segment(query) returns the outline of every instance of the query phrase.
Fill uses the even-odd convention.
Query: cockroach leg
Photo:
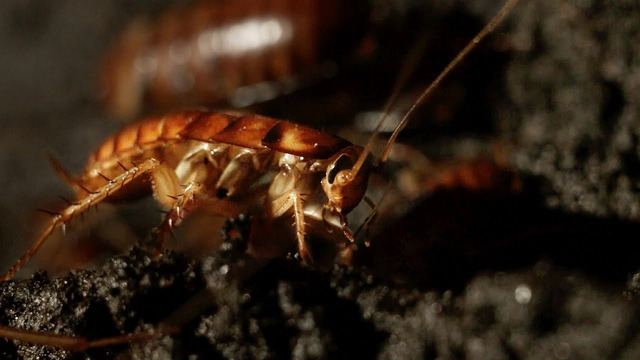
[[[183,193],[175,197],[174,203],[166,214],[162,223],[153,233],[153,245],[156,249],[156,253],[159,254],[164,244],[164,238],[166,234],[171,232],[173,228],[181,223],[188,211],[192,210],[193,207],[197,207],[197,200],[196,195],[201,191],[202,187],[199,183],[191,182],[186,185]]]
[[[339,219],[341,228],[345,236],[349,241],[351,243],[355,243],[355,240],[353,235],[349,229],[348,230],[347,222],[345,217],[342,213],[338,213],[337,215]]]
[[[0,326],[0,337],[7,339],[39,345],[56,347],[67,351],[80,352],[93,348],[126,344],[136,342],[146,341],[155,338],[172,335],[178,332],[177,328],[165,326],[158,326],[154,332],[150,333],[135,333],[91,340],[80,337],[69,336],[54,334],[46,334],[44,333]]]
[[[181,185],[179,180],[176,175],[175,171],[169,167],[163,164],[158,164],[151,173],[152,186],[152,191],[155,198],[159,203],[167,207],[173,207],[180,194],[187,191]]]
[[[305,225],[302,198],[298,190],[294,189],[293,188],[271,202],[271,212],[274,217],[280,217],[291,208],[293,207],[296,237],[298,245],[298,250],[303,263],[309,265],[313,263],[313,261],[305,240]]]
[[[47,155],[48,155],[49,160],[53,167],[55,171],[60,177],[62,179],[66,182],[72,185],[76,185],[78,181],[66,171],[62,165],[52,154],[48,153]]]
[[[96,205],[107,198],[111,194],[113,190],[119,190],[120,186],[129,183],[135,179],[153,170],[159,163],[155,158],[149,158],[137,166],[132,168],[111,180],[97,190],[93,191],[76,203],[69,206],[53,217],[49,225],[26,253],[4,274],[0,278],[0,282],[10,279],[41,246],[46,240],[58,227],[66,224],[76,216],[82,214],[92,206]]]
[[[327,217],[328,216],[327,214],[331,212],[331,208],[330,207],[325,205],[322,209],[321,218],[327,232],[329,233],[333,233],[334,227],[333,225]]]
[[[303,262],[309,266],[313,263],[311,255],[305,239],[306,231],[305,227],[303,199],[298,187],[298,183],[301,176],[300,171],[293,165],[285,163],[281,165],[278,173],[274,178],[268,192],[268,197],[272,199],[267,205],[267,211],[270,218],[276,218],[280,217],[293,208],[295,231],[299,254]]]
[[[327,213],[328,213],[338,218],[340,225],[341,229],[347,240],[351,243],[355,243],[354,236],[348,228],[347,221],[344,215],[333,207],[325,205],[322,210],[322,220],[327,232],[332,233],[334,225],[330,221],[327,217]]]

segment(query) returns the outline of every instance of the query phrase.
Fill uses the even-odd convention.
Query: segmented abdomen
[[[365,2],[344,2],[337,0],[235,0],[231,1],[204,1],[190,8],[168,12],[155,22],[148,24],[138,22],[128,28],[104,60],[100,76],[100,90],[110,108],[118,115],[131,117],[152,106],[155,111],[186,105],[222,105],[231,100],[234,106],[246,106],[253,102],[267,100],[284,91],[290,91],[301,79],[318,76],[324,62],[348,54],[347,44],[353,48],[353,44],[346,40],[355,29],[365,27],[355,24],[364,22],[367,16],[358,16],[356,8]]]
[[[247,115],[233,112],[188,111],[159,117],[151,117],[129,125],[104,141],[90,157],[87,169],[99,167],[101,163],[123,159],[159,146],[169,146],[173,143],[180,141],[193,140],[214,143],[223,143],[255,149],[268,149],[315,159],[325,159],[351,144],[346,140],[318,130],[291,122],[257,115]]]

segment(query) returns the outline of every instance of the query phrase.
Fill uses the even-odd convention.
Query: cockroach
[[[155,21],[136,21],[125,30],[105,57],[99,71],[99,93],[112,113],[120,117],[132,117],[144,110],[172,109],[180,106],[197,105],[244,107],[253,103],[271,99],[280,94],[289,92],[305,83],[329,75],[337,62],[354,47],[367,27],[367,1],[311,0],[224,0],[215,2],[202,1],[191,7],[169,11]]]
[[[347,226],[346,215],[364,200],[369,174],[382,168],[396,139],[415,111],[442,81],[488,33],[492,31],[519,0],[508,0],[501,10],[445,68],[437,78],[424,90],[396,127],[377,163],[372,162],[371,147],[383,123],[383,117],[366,147],[355,145],[343,139],[297,123],[251,114],[197,110],[163,116],[151,117],[130,125],[105,140],[90,157],[85,171],[78,177],[70,176],[54,161],[57,172],[77,190],[77,200],[59,213],[55,213],[49,225],[31,247],[0,279],[4,281],[12,277],[58,227],[62,227],[97,203],[143,195],[151,191],[158,202],[169,209],[153,237],[158,242],[190,212],[200,207],[213,207],[221,215],[231,217],[249,211],[255,218],[252,225],[248,251],[257,256],[274,256],[281,253],[282,246],[270,231],[277,230],[277,221],[291,222],[289,215],[293,216],[293,235],[302,264],[314,266],[317,260],[306,241],[309,230],[323,233],[326,238],[336,242],[336,260],[348,264],[354,236]],[[85,339],[0,327],[0,337],[80,351],[92,347],[130,342],[166,334],[171,330],[159,330],[154,334],[131,334],[89,342]],[[283,238],[287,244],[295,243],[292,238]],[[315,218],[312,227],[307,224],[308,218]],[[403,84],[399,79],[393,94]],[[395,100],[392,94],[388,104]],[[259,233],[268,236],[252,236]]]

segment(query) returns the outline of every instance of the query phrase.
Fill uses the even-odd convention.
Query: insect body
[[[221,215],[235,217],[244,212],[258,214],[256,223],[269,223],[268,219],[281,217],[285,214],[294,213],[295,235],[300,255],[307,264],[313,262],[305,240],[305,211],[321,211],[319,217],[329,225],[335,217],[347,239],[354,240],[346,226],[345,215],[360,202],[366,189],[369,167],[365,165],[355,174],[351,169],[364,149],[340,138],[291,122],[260,116],[226,112],[190,111],[168,116],[149,118],[127,126],[104,142],[89,159],[85,172],[77,179],[57,169],[78,191],[78,201],[55,216],[48,229],[28,254],[2,278],[10,277],[55,228],[66,223],[99,202],[133,197],[145,194],[150,188],[158,202],[170,209],[160,229],[160,238],[182,219],[186,212],[202,206],[212,207]],[[276,255],[277,250],[263,244],[253,244],[254,254]],[[305,209],[304,202],[308,200],[313,203],[323,202],[322,209]],[[262,233],[258,228],[251,233]]]
[[[169,12],[153,22],[134,22],[122,35],[104,59],[99,76],[100,91],[106,104],[114,114],[123,117],[132,117],[144,110],[164,110],[186,105],[213,105],[230,104],[239,107],[266,100],[299,87],[302,83],[321,77],[333,63],[351,52],[367,21],[366,10],[360,10],[367,2],[344,2],[333,0],[249,0],[226,1],[202,1],[194,6]]]

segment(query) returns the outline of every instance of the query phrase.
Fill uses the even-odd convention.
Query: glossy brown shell
[[[298,83],[319,78],[324,61],[338,61],[349,54],[361,37],[367,19],[364,1],[316,0],[219,0],[215,1],[199,1],[194,5],[169,11],[153,21],[138,21],[131,24],[105,56],[99,71],[99,89],[106,103],[118,116],[133,116],[144,110],[164,110],[191,105],[226,105],[230,99],[238,95],[237,89],[263,83],[276,83],[289,90]],[[249,48],[228,53],[218,46],[209,49],[205,40],[210,33],[221,32],[253,20],[276,19],[284,25],[282,39],[274,44],[257,49]],[[147,68],[140,64],[154,64]]]
[[[270,149],[281,152],[316,159],[327,159],[340,150],[352,144],[348,141],[333,135],[312,128],[288,121],[257,115],[249,115],[232,112],[188,111],[171,115],[147,118],[127,126],[114,135],[105,140],[90,157],[88,167],[98,163],[118,158],[123,158],[147,149],[177,141],[194,140],[212,143],[224,143],[254,149]]]

